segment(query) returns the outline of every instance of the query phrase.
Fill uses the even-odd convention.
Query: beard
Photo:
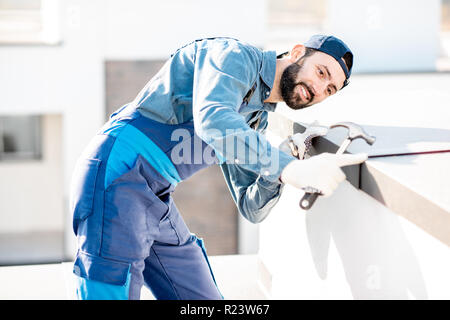
[[[301,58],[299,61],[288,66],[283,72],[280,81],[280,89],[281,95],[285,103],[292,109],[297,110],[305,108],[313,104],[310,101],[312,101],[313,101],[314,95],[308,85],[301,81],[297,82],[297,77],[299,73],[303,67],[304,63],[304,58]],[[308,101],[303,101],[298,93],[296,89],[298,85],[303,85],[309,92],[311,99]]]

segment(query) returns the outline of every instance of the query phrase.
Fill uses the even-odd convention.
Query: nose
[[[312,87],[314,94],[317,98],[322,98],[325,94],[327,83],[326,81],[322,81],[318,80],[314,82],[311,87]]]
[[[331,82],[330,81],[330,80],[322,78],[315,78],[312,84],[312,89],[314,90],[314,94],[321,98],[324,98],[328,96],[327,89]]]

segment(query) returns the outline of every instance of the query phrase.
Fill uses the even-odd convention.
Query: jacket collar
[[[275,77],[276,63],[276,51],[263,51],[262,65],[260,73],[260,76],[267,88],[263,92],[263,101],[270,95],[270,91],[272,90]],[[274,111],[276,107],[276,103],[264,103],[264,108],[268,111]]]

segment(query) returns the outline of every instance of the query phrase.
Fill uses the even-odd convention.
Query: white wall
[[[16,162],[0,162],[0,233],[5,233],[39,231],[59,231],[63,229],[64,215],[62,168],[62,140],[61,131],[62,119],[60,115],[47,115],[42,117],[42,160],[27,160]]]
[[[185,0],[157,1],[133,0],[127,1],[115,0],[108,2],[106,8],[105,53],[106,59],[165,59],[179,47],[196,39],[205,37],[224,36],[235,37],[255,45],[262,47],[265,39],[266,11],[267,0],[260,1],[254,0],[247,1],[233,0],[226,1],[210,0]]]
[[[272,299],[450,299],[450,293],[450,257],[447,246],[407,220],[397,215],[363,192],[354,188],[349,182],[344,181],[330,198],[319,198],[307,213],[297,206],[302,192],[286,185],[280,201],[260,227],[260,259],[272,278],[267,288]]]

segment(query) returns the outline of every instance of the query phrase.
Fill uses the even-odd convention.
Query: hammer
[[[350,122],[340,122],[330,126],[330,128],[343,127],[348,128],[348,133],[347,137],[343,142],[335,154],[343,154],[346,150],[352,141],[359,138],[364,139],[370,146],[375,142],[376,138],[366,133],[362,127],[354,123]],[[304,195],[299,204],[302,209],[307,210],[311,208],[317,198],[321,193],[319,192],[309,192],[312,190],[308,190]]]

